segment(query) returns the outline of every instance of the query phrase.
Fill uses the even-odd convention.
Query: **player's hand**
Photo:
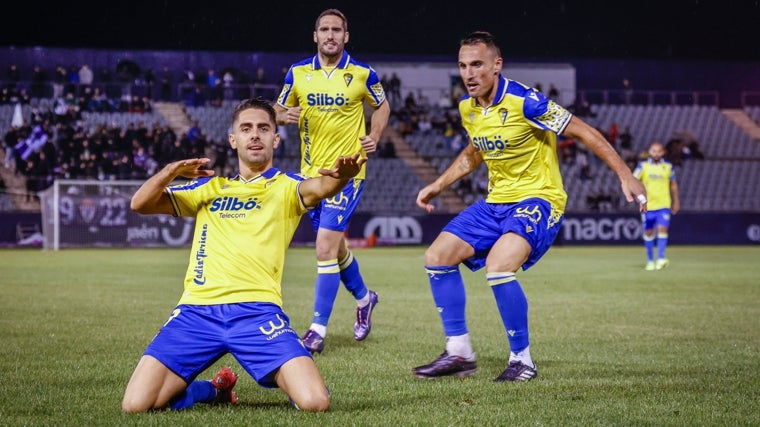
[[[355,177],[360,171],[363,165],[367,161],[367,157],[360,157],[360,153],[357,153],[351,156],[342,156],[337,159],[333,169],[320,169],[319,171],[320,175],[327,176],[338,179],[349,179]]]
[[[194,159],[188,159],[177,161],[172,164],[175,175],[190,179],[202,177],[209,177],[214,175],[214,170],[200,169],[203,166],[211,162],[210,158],[196,158]]]
[[[439,195],[442,190],[436,183],[432,183],[421,189],[418,194],[416,201],[417,205],[428,213],[434,212],[435,206],[429,203],[432,199]]]
[[[297,107],[292,107],[287,110],[285,114],[285,120],[286,124],[298,124],[300,116],[302,109],[303,108],[299,106],[295,106]]]
[[[634,200],[639,203],[639,209],[641,213],[647,212],[647,192],[642,182],[631,175],[632,176],[627,179],[622,180],[621,184],[622,190],[628,202],[633,202]]]
[[[376,151],[378,143],[379,142],[370,136],[370,135],[360,136],[360,140],[362,147],[366,153],[371,153]]]

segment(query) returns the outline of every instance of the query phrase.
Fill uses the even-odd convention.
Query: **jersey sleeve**
[[[368,76],[366,85],[367,87],[367,95],[365,98],[369,104],[375,107],[379,106],[386,99],[386,95],[380,79],[376,72],[372,67],[368,67]]]
[[[277,101],[277,104],[287,108],[291,108],[297,106],[297,97],[291,95],[294,95],[293,91],[294,87],[293,66],[291,66],[285,76],[283,86]]]
[[[201,194],[207,190],[210,186],[210,182],[211,178],[202,178],[183,184],[172,185],[165,188],[175,212],[174,216],[183,216],[194,217],[200,208]]]
[[[523,110],[524,117],[532,125],[543,130],[549,130],[557,134],[561,134],[570,122],[572,115],[569,111],[557,103],[543,95],[542,93],[532,88],[525,87]]]

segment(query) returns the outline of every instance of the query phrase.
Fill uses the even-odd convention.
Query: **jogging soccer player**
[[[680,202],[675,170],[672,164],[664,159],[666,151],[664,145],[659,142],[653,142],[648,149],[649,158],[638,163],[633,173],[646,186],[648,197],[647,212],[642,213],[643,233],[643,239],[647,257],[647,262],[645,267],[647,271],[661,270],[669,266],[669,261],[666,257],[666,250],[668,242],[668,233],[671,217],[677,214],[680,208]],[[655,240],[657,248],[657,257],[654,256]]]
[[[214,177],[214,170],[200,169],[211,161],[207,157],[172,162],[146,181],[133,196],[130,207],[138,213],[195,217],[195,232],[184,282],[184,290],[176,308],[145,350],[128,383],[122,402],[124,412],[141,412],[153,409],[186,409],[197,403],[234,403],[238,400],[233,390],[238,376],[228,368],[222,368],[211,381],[196,380],[197,376],[227,353],[231,354],[261,387],[279,387],[299,409],[310,411],[326,411],[330,402],[329,393],[309,351],[302,344],[282,308],[281,283],[286,251],[303,214],[317,206],[322,199],[335,195],[359,172],[366,159],[358,155],[337,157],[332,168],[319,170],[319,177],[307,179],[301,175],[283,172],[272,166],[272,156],[280,141],[273,107],[263,99],[249,99],[239,103],[234,111],[229,141],[239,160],[239,172],[234,178]],[[189,183],[170,185],[177,177],[192,178]]]
[[[357,61],[345,51],[345,44],[350,40],[346,16],[338,9],[327,9],[317,17],[313,39],[317,46],[317,55],[292,64],[286,75],[284,84],[276,105],[278,124],[298,124],[301,143],[301,173],[307,176],[316,176],[318,170],[332,164],[339,155],[359,151],[363,154],[375,152],[391,111],[377,73],[370,66]],[[372,312],[379,300],[376,292],[368,289],[360,272],[358,262],[346,245],[344,234],[359,203],[364,187],[365,170],[362,170],[339,194],[322,202],[320,207],[309,213],[316,233],[317,273],[312,323],[303,338],[305,346],[314,353],[321,353],[324,349],[327,327],[341,281],[356,300],[357,305],[354,340],[363,341],[370,333]],[[365,102],[373,108],[369,132],[367,133],[364,113]]]
[[[429,212],[435,208],[430,201],[453,183],[485,163],[489,177],[488,196],[469,206],[447,224],[425,253],[425,266],[434,301],[442,323],[446,339],[445,351],[431,363],[413,368],[413,374],[422,378],[473,375],[478,367],[471,343],[465,313],[466,294],[458,264],[463,263],[473,271],[486,267],[486,280],[493,293],[509,344],[509,360],[506,368],[494,381],[529,381],[537,376],[536,366],[531,357],[528,322],[528,300],[516,276],[517,270],[530,268],[549,250],[561,227],[567,197],[560,173],[556,141],[558,133],[582,141],[618,175],[624,195],[629,202],[638,198],[642,212],[646,207],[646,191],[612,147],[599,132],[538,91],[501,75],[503,61],[500,50],[490,32],[479,31],[466,36],[460,43],[458,66],[467,93],[459,102],[459,113],[470,142],[448,168],[434,182],[418,192],[417,205]]]

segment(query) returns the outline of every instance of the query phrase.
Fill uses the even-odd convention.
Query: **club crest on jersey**
[[[346,86],[348,87],[352,81],[354,77],[351,73],[347,73],[343,76]]]
[[[499,111],[499,115],[501,118],[502,124],[505,124],[508,114],[508,109],[504,108],[500,108]]]

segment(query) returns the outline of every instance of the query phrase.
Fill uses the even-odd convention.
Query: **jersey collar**
[[[497,105],[502,101],[505,96],[507,91],[508,80],[502,75],[500,75],[497,85],[496,94],[494,100],[491,105],[484,107],[489,107],[492,105]],[[480,106],[477,100],[473,97],[473,101],[476,106]]]
[[[336,67],[341,69],[346,68],[350,60],[350,55],[344,49],[341,59]],[[312,66],[314,70],[318,70],[322,68],[317,53],[312,59]]]
[[[254,182],[260,179],[270,179],[274,177],[280,173],[279,169],[275,167],[272,167],[261,174],[252,178],[253,179],[247,180],[238,173],[232,180],[239,180],[244,183]]]

